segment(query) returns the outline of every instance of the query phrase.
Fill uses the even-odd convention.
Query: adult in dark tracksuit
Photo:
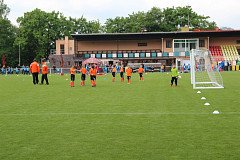
[[[34,60],[31,64],[30,67],[30,71],[32,74],[33,79],[33,83],[34,85],[39,83],[38,76],[38,75],[40,71],[40,67],[37,61],[36,60],[35,58]]]
[[[48,67],[46,63],[46,60],[43,60],[42,63],[42,74],[41,83],[42,85],[45,79],[47,85],[49,85],[48,79],[47,74],[48,76]]]

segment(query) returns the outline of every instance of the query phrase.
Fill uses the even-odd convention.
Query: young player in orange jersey
[[[129,85],[131,82],[132,69],[128,66],[126,70],[127,77],[128,83]]]
[[[120,70],[121,83],[122,82],[124,82],[124,70],[123,65],[121,65]]]
[[[113,79],[112,77],[112,82],[115,82],[116,70],[117,72],[116,67],[114,64],[112,71],[112,73]]]
[[[86,75],[87,71],[85,67],[83,65],[81,70],[80,70],[82,74],[81,77],[81,86],[84,86],[85,85]]]
[[[140,80],[144,81],[142,80],[144,80],[143,75],[144,70],[142,66],[142,64],[138,70],[139,76],[140,76]]]
[[[96,80],[97,70],[94,66],[94,64],[90,70],[90,76],[92,87],[96,87]]]
[[[71,79],[70,86],[73,87],[74,87],[75,76],[76,70],[74,66],[73,65],[70,69]]]

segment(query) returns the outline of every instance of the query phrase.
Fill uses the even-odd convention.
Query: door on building
[[[190,43],[190,52],[192,49],[196,49],[196,43]]]
[[[111,65],[113,65],[113,61],[109,61],[109,65],[113,66]]]

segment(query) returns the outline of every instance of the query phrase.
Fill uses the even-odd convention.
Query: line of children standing
[[[96,80],[97,70],[95,66],[92,66],[89,72],[90,74],[90,76],[92,87],[96,87]],[[81,77],[81,81],[80,85],[83,86],[85,86],[85,82],[86,78],[87,70],[83,65],[81,69],[82,70],[78,70],[82,73]],[[72,66],[70,69],[70,73],[71,77],[70,86],[73,87],[74,87],[75,75],[77,70],[76,70],[75,66]]]
[[[95,66],[93,65],[89,71],[91,83],[92,87],[96,87],[96,82],[97,70]],[[86,75],[88,71],[87,70],[83,65],[81,69],[82,70],[78,70],[82,73],[81,77],[81,81],[80,85],[83,86],[85,86]],[[76,69],[73,65],[70,69],[71,79],[70,86],[73,87],[74,87],[75,75],[77,70]],[[130,66],[127,66],[125,70],[126,71],[127,79],[128,84],[131,84],[132,69]],[[142,64],[138,70],[138,71],[140,77],[141,82],[142,81],[144,80],[143,76],[144,70]],[[114,64],[112,71],[112,82],[115,82],[115,80],[117,69],[115,65]],[[124,82],[124,69],[123,65],[121,65],[120,70],[120,76],[121,82]]]

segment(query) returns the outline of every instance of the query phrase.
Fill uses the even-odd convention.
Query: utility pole
[[[20,65],[21,60],[21,53],[20,42],[19,45],[19,67],[21,64]]]

